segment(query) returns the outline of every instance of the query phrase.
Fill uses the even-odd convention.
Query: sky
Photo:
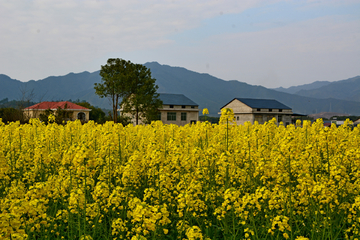
[[[253,85],[260,85],[270,88],[295,86],[320,81],[334,81],[346,79],[360,75],[360,0],[223,0],[0,0],[0,73],[21,81],[37,80],[52,76],[62,76],[72,72],[77,73],[85,71],[95,72],[105,65],[108,58],[121,58],[136,63],[156,62],[166,65],[182,67],[195,72],[206,73],[224,80],[236,80]]]

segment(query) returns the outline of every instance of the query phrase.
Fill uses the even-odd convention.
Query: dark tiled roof
[[[272,99],[259,99],[241,98],[234,98],[234,99],[229,102],[229,103],[236,99],[243,103],[252,108],[273,109],[291,109],[291,108],[281,103],[276,100]],[[227,104],[226,105],[222,107],[222,108],[226,106]]]
[[[194,106],[198,106],[198,104],[197,104],[182,94],[173,94],[163,93],[159,93],[159,99],[162,100],[163,104],[166,105],[181,105]]]

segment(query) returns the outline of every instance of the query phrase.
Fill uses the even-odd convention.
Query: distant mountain
[[[308,97],[327,99],[325,98],[333,98],[345,100],[354,101],[360,102],[360,76],[355,77],[344,80],[338,81],[329,83],[329,84],[313,89],[306,90],[302,89],[295,94]]]
[[[156,80],[156,84],[159,86],[158,93],[180,93],[185,95],[198,104],[200,108],[208,108],[213,117],[220,111],[220,108],[236,97],[247,98],[254,98],[275,99],[292,108],[293,112],[307,114],[332,111],[333,112],[345,113],[353,115],[360,115],[360,102],[342,100],[338,100],[333,98],[325,99],[319,99],[312,97],[306,97],[277,91],[260,86],[254,86],[243,82],[235,81],[225,81],[207,74],[190,71],[184,68],[161,65],[156,62],[152,62],[143,64],[151,70],[152,75]],[[10,100],[19,100],[28,94],[33,90],[34,98],[29,100],[36,101],[45,101],[70,100],[86,100],[92,105],[107,109],[112,109],[108,99],[98,97],[93,89],[94,83],[101,81],[99,71],[91,73],[87,72],[77,73],[71,73],[64,76],[50,77],[36,81],[22,82],[12,79],[5,75],[0,75],[0,100],[7,98]]]
[[[47,101],[72,100],[74,101],[78,99],[89,101],[92,105],[96,105],[107,109],[111,109],[108,99],[102,99],[97,96],[93,87],[95,82],[100,82],[101,79],[98,71],[91,73],[87,72],[77,73],[70,73],[64,76],[53,76],[37,81],[31,80],[27,82],[22,82],[12,79],[5,75],[0,75],[0,100],[6,98],[10,100],[21,100],[23,99],[37,102],[42,101]]]
[[[327,85],[331,83],[332,82],[326,81],[318,81],[308,84],[301,85],[289,87],[290,88],[284,88],[282,87],[272,89],[274,90],[287,93],[294,94],[302,90],[310,90],[319,88]]]
[[[200,105],[200,108],[208,108],[211,114],[216,114],[219,109],[235,97],[250,98],[256,98],[275,99],[292,108],[294,112],[306,114],[334,111],[349,114],[360,115],[360,103],[349,101],[336,100],[332,98],[324,99],[309,98],[277,91],[260,86],[255,86],[245,83],[237,81],[225,81],[209,75],[195,72],[179,67],[173,67],[165,65],[161,65],[155,61],[151,63],[146,63],[145,66],[151,69],[152,76],[157,79],[157,83],[159,87],[159,92],[182,93]]]

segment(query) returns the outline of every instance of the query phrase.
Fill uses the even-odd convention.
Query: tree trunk
[[[114,113],[116,107],[115,106],[115,96],[113,93],[112,98],[112,105],[113,109],[112,112],[113,116],[113,120],[116,124],[116,121]]]
[[[116,102],[114,116],[115,121],[113,122],[117,123],[117,118],[118,120],[117,116],[119,116],[117,114],[118,100],[119,97],[117,93],[116,95]]]
[[[138,125],[138,118],[139,112],[138,108],[136,108],[136,125]]]

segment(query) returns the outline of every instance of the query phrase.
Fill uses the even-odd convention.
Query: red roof
[[[48,109],[55,110],[59,108],[64,109],[66,104],[66,109],[71,110],[91,110],[87,108],[76,104],[68,101],[54,102],[49,102],[45,101],[26,108],[24,108],[29,110],[33,109],[40,110],[44,110]]]

